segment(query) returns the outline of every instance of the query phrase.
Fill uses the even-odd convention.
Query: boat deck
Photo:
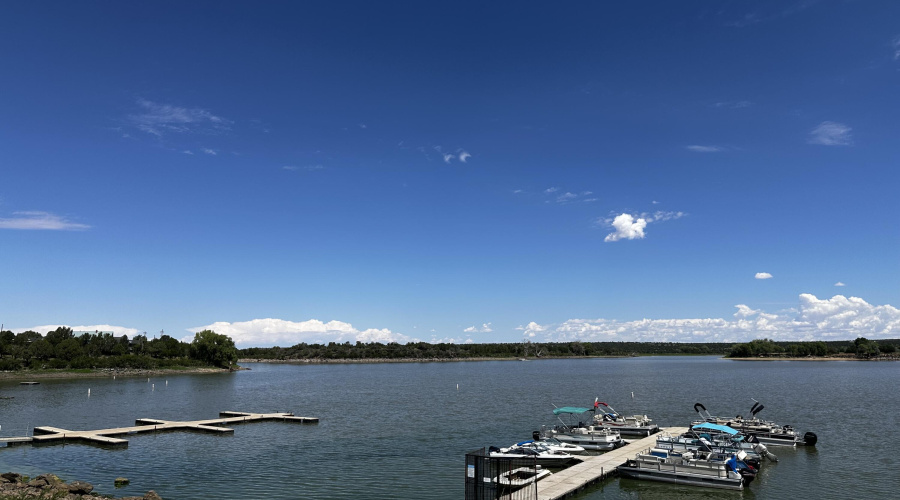
[[[582,462],[555,473],[537,482],[538,490],[538,500],[555,500],[564,498],[579,492],[587,486],[604,479],[616,473],[616,467],[623,464],[640,452],[655,446],[657,433],[647,437],[632,441],[624,447],[595,456],[580,457]],[[687,431],[687,427],[667,427],[660,429],[660,433],[667,433],[671,435],[679,435]]]
[[[222,411],[219,418],[193,421],[172,421],[146,418],[136,419],[136,426],[94,430],[76,431],[48,426],[35,427],[32,437],[0,438],[0,440],[8,445],[29,443],[36,444],[71,441],[79,441],[108,446],[127,446],[128,440],[112,436],[134,435],[139,433],[171,431],[179,430],[208,432],[220,434],[233,433],[233,429],[223,426],[243,423],[272,420],[301,423],[318,423],[319,418],[294,416],[293,413],[253,413]]]

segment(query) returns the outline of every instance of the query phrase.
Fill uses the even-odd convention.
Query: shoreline
[[[851,362],[856,361],[867,362],[890,361],[898,361],[900,358],[876,358],[872,359],[851,357],[761,357],[739,358],[731,358],[723,357],[723,359],[739,361],[806,361],[810,362],[823,361],[847,361]]]
[[[279,359],[245,358],[238,359],[238,363],[261,363],[284,364],[367,364],[390,363],[435,363],[458,362],[503,361],[534,361],[568,359],[615,359],[639,357],[648,357],[643,356],[617,355],[619,356],[566,356],[562,357],[546,356],[538,358],[498,357],[473,357],[451,358],[346,358],[324,359]]]
[[[27,370],[17,371],[6,371],[0,372],[0,381],[21,381],[37,379],[70,379],[93,378],[128,377],[147,377],[182,374],[210,374],[229,373],[243,368],[232,369],[224,368],[202,367],[204,368],[186,368],[182,369],[172,368],[148,369],[104,369],[88,371],[69,371],[61,370],[57,371],[49,370],[31,371]]]

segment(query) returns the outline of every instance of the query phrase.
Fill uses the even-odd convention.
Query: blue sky
[[[898,215],[900,4],[894,2],[579,2],[567,3],[301,2],[229,3],[19,2],[0,5],[0,92],[0,322],[17,332],[60,325],[182,338],[208,326],[233,337],[241,347],[329,341],[406,341],[501,342],[567,340],[747,341],[754,338],[805,339],[900,338],[900,281]]]

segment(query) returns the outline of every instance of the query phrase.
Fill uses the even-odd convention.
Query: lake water
[[[463,499],[466,452],[491,445],[505,446],[529,437],[542,424],[553,424],[552,406],[589,406],[597,396],[623,413],[646,413],[662,426],[686,426],[696,415],[692,405],[700,401],[715,415],[747,414],[756,397],[767,408],[759,415],[819,435],[816,448],[772,448],[781,461],[765,464],[757,480],[743,493],[615,479],[590,488],[577,499],[730,498],[890,498],[900,494],[900,468],[896,440],[900,400],[896,393],[899,364],[887,362],[740,362],[708,357],[644,357],[612,359],[325,365],[244,364],[253,370],[217,375],[172,375],[164,377],[43,381],[37,386],[23,386],[15,382],[0,382],[0,406],[0,435],[20,434],[25,427],[48,425],[76,430],[131,426],[137,417],[190,421],[217,417],[220,410],[259,412],[293,411],[296,415],[320,417],[319,425],[268,422],[237,425],[232,436],[179,432],[127,436],[127,449],[103,449],[81,444],[0,448],[0,470],[34,475],[50,471],[66,479],[90,481],[100,493],[137,496],[153,488],[166,500],[279,498],[338,499],[346,498]],[[129,477],[131,485],[117,490],[112,486],[115,476]]]

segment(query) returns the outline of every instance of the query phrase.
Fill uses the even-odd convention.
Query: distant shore
[[[285,364],[361,364],[384,363],[436,363],[459,362],[500,361],[535,361],[555,359],[581,359],[626,358],[635,356],[621,355],[623,356],[566,356],[562,357],[544,356],[539,358],[495,357],[472,357],[450,358],[364,358],[308,359],[278,359],[240,358],[237,363],[262,363]]]
[[[228,373],[234,370],[224,368],[204,367],[200,368],[194,367],[185,368],[145,369],[110,369],[88,370],[34,370],[6,371],[0,372],[0,380],[13,380],[58,379],[93,378],[128,377],[153,377],[165,375],[186,374],[207,374]]]
[[[896,357],[859,358],[855,357],[839,357],[834,356],[830,357],[758,357],[736,358],[722,358],[724,359],[740,361],[898,361],[900,358]]]

